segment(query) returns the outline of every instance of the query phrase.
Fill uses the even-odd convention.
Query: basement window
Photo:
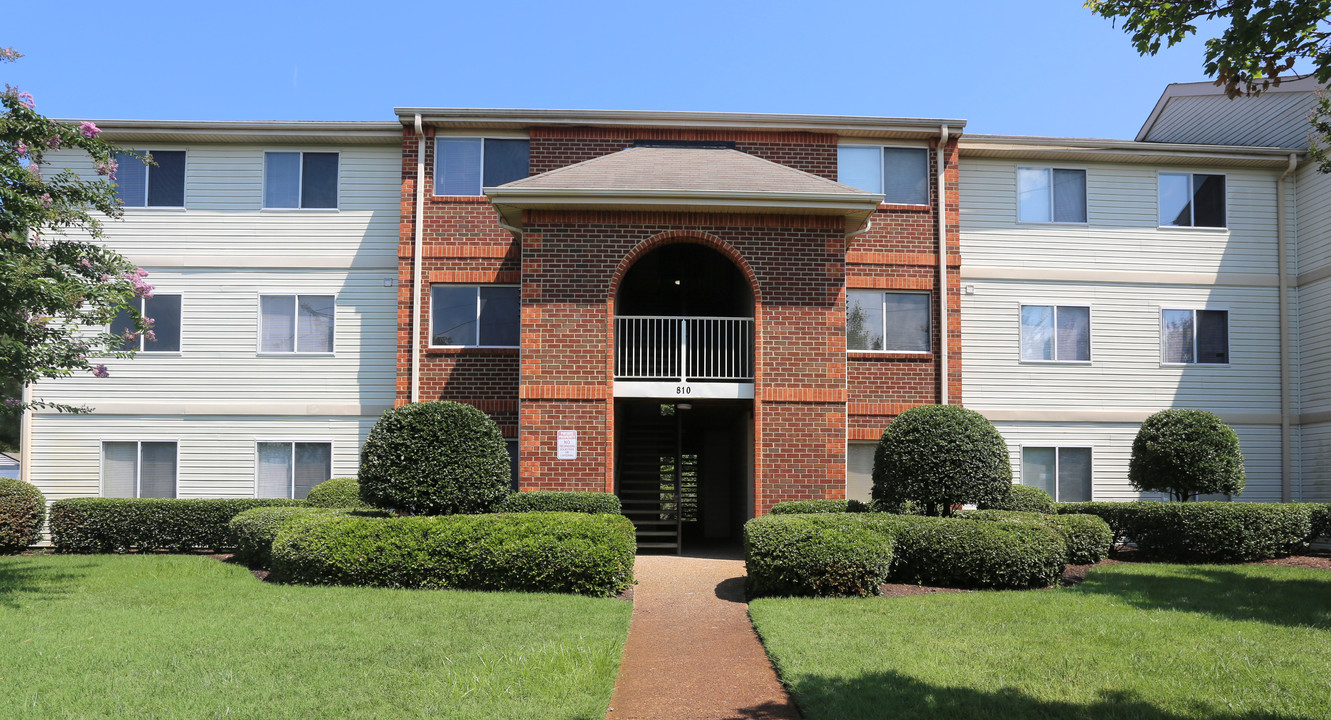
[[[1039,488],[1050,494],[1056,502],[1089,502],[1092,498],[1092,447],[1022,447],[1022,460],[1021,484]]]
[[[177,494],[178,447],[176,441],[103,441],[102,446],[101,481],[102,497],[113,498],[175,498]]]
[[[332,444],[327,442],[258,442],[256,453],[256,498],[284,498],[305,499],[314,486],[331,478],[331,462]]]

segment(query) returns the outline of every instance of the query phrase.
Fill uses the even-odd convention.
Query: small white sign
[[[557,430],[557,459],[562,460],[577,460],[578,452],[577,430]]]

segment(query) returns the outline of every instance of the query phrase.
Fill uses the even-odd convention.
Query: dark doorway
[[[634,316],[682,316],[753,317],[752,293],[741,271],[727,258],[719,252],[703,245],[681,243],[662,246],[638,259],[624,276],[618,292],[616,314]]]

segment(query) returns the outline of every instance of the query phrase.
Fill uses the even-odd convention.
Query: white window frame
[[[530,136],[525,134],[506,135],[502,134],[491,134],[479,135],[471,133],[455,135],[451,134],[436,133],[432,148],[432,170],[431,187],[432,197],[484,197],[484,169],[485,141],[490,139],[499,140],[527,140],[529,144],[529,153],[528,176],[530,176]],[[438,142],[443,139],[456,140],[464,140],[477,139],[481,140],[481,152],[479,160],[477,193],[461,195],[455,194],[439,194],[438,180],[439,160]]]
[[[463,283],[431,283],[428,312],[429,317],[427,332],[428,348],[435,349],[477,348],[482,349],[513,349],[521,347],[519,339],[519,345],[455,345],[434,345],[433,288],[438,287],[470,287],[476,289],[476,311],[475,320],[477,328],[477,339],[479,343],[480,326],[479,322],[481,309],[480,302],[480,288],[500,288],[504,287],[519,288],[519,333],[521,333],[521,285],[512,283],[481,283],[477,284]]]
[[[145,349],[145,337],[141,334],[138,340],[138,349],[133,352],[166,357],[179,356],[184,350],[184,321],[185,313],[184,292],[160,292],[153,290],[154,297],[161,296],[177,296],[181,298],[180,305],[180,316],[178,320],[180,331],[180,350],[169,351],[165,350],[151,350]],[[146,298],[137,298],[136,300],[139,304],[138,310],[142,316]],[[110,327],[108,324],[108,332]]]
[[[895,294],[911,294],[927,296],[928,304],[927,314],[929,321],[928,338],[929,350],[888,350],[852,349],[847,345],[846,353],[862,353],[908,355],[926,356],[934,353],[933,340],[935,308],[933,306],[933,291],[897,290],[886,290],[878,288],[869,288],[847,287],[847,313],[849,312],[848,297],[850,292],[872,292],[882,295],[890,293]],[[884,317],[884,338],[886,341],[886,317]]]
[[[1087,366],[1092,365],[1095,354],[1094,335],[1094,309],[1090,303],[1081,304],[1073,302],[1033,301],[1022,301],[1018,303],[1017,324],[1018,354],[1018,364],[1035,365],[1062,365]],[[1057,330],[1057,311],[1059,307],[1080,308],[1086,308],[1088,315],[1088,360],[1030,360],[1024,359],[1024,338],[1022,320],[1023,309],[1028,306],[1055,307],[1055,334]],[[1057,354],[1057,342],[1055,338],[1055,354]]]
[[[135,492],[135,499],[140,499],[141,491],[142,443],[174,443],[176,452],[175,463],[175,480],[173,490],[174,498],[180,498],[180,442],[178,438],[126,438],[114,436],[98,438],[99,464],[99,480],[98,497],[105,497],[105,443],[136,443]]]
[[[933,187],[935,179],[932,175],[936,157],[936,149],[932,149],[926,144],[886,144],[879,142],[849,140],[839,142],[837,147],[873,147],[881,149],[900,149],[923,150],[925,155],[926,203],[903,203],[890,200],[885,197],[880,203],[884,205],[912,207],[933,207],[935,191]],[[886,187],[885,165],[880,151],[879,163],[880,184],[885,191]]]
[[[1090,195],[1089,190],[1090,173],[1086,167],[1066,166],[1060,166],[1018,165],[1015,171],[1015,181],[1017,205],[1017,224],[1024,225],[1055,225],[1079,227],[1089,226],[1090,215],[1089,210]],[[1053,174],[1055,170],[1074,171],[1079,171],[1083,173],[1083,214],[1088,218],[1084,221],[1060,221],[1054,220],[1054,191]],[[1050,219],[1045,221],[1021,220],[1021,197],[1020,174],[1021,170],[1043,170],[1049,172],[1049,197]]]
[[[1024,443],[1019,446],[1019,466],[1021,470],[1020,482],[1015,484],[1027,485],[1024,470],[1024,454],[1027,448],[1040,449],[1053,449],[1055,453],[1054,483],[1053,484],[1055,492],[1052,494],[1055,502],[1064,502],[1059,497],[1059,451],[1063,449],[1084,449],[1090,451],[1090,460],[1089,467],[1091,471],[1091,502],[1095,501],[1095,450],[1093,445],[1071,444],[1028,444]]]
[[[1231,366],[1233,358],[1232,313],[1228,306],[1172,306],[1160,305],[1157,310],[1159,358],[1161,367],[1185,367],[1190,368],[1207,367],[1226,368]],[[1227,363],[1203,363],[1197,362],[1197,348],[1196,315],[1197,311],[1222,311],[1226,313],[1226,329],[1227,345],[1226,349]],[[1165,338],[1164,311],[1188,311],[1192,313],[1194,327],[1193,336],[1193,353],[1194,361],[1190,363],[1167,362],[1164,358]]]
[[[147,199],[150,191],[151,175],[155,166],[150,164],[144,164],[146,174],[145,178],[144,205],[122,205],[122,209],[138,211],[182,211],[187,208],[189,187],[188,179],[190,168],[190,153],[186,147],[171,147],[145,148],[133,147],[125,151],[148,155],[156,152],[183,152],[185,156],[185,161],[182,173],[182,205],[177,206],[169,205],[147,205]]]
[[[338,447],[333,440],[321,439],[255,439],[253,446],[254,451],[253,460],[254,467],[252,496],[260,499],[259,490],[260,451],[258,447],[262,444],[287,444],[289,452],[291,473],[288,483],[286,499],[294,499],[295,463],[294,444],[320,444],[329,446],[330,456],[329,470],[331,479],[338,476],[333,471],[333,460]]]
[[[262,356],[284,357],[293,356],[322,357],[330,357],[336,355],[337,341],[337,321],[338,293],[332,292],[309,291],[311,292],[285,292],[259,293],[256,298],[256,354]],[[296,297],[296,310],[292,320],[298,328],[299,320],[299,300],[300,296],[324,296],[333,298],[333,345],[330,351],[300,351],[298,344],[298,335],[293,327],[293,351],[267,351],[262,348],[263,330],[262,300],[266,297]]]
[[[342,166],[340,150],[330,149],[326,150],[312,149],[263,149],[261,160],[261,167],[260,210],[266,212],[318,212],[331,213],[340,211]],[[298,206],[290,208],[266,206],[266,191],[268,182],[266,157],[268,153],[282,153],[289,154],[294,153],[300,155],[300,171],[298,179],[297,192],[297,198],[299,203],[303,190],[304,172],[303,157],[306,152],[320,154],[337,154],[338,166],[337,176],[335,184],[335,205],[331,207],[317,207],[307,208]]]
[[[1155,218],[1158,229],[1169,231],[1194,232],[1229,232],[1228,224],[1231,218],[1230,203],[1230,185],[1228,173],[1223,171],[1201,170],[1181,170],[1157,170]],[[1199,174],[1220,176],[1224,178],[1224,205],[1225,225],[1218,227],[1199,227],[1194,224],[1186,226],[1160,224],[1160,176],[1167,175],[1187,175],[1189,179],[1189,197],[1192,198],[1195,191],[1193,177]],[[1190,199],[1190,218],[1195,224],[1195,206]]]

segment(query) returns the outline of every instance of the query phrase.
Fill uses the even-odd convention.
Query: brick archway
[[[613,304],[625,274],[642,257],[663,246],[674,244],[698,244],[719,252],[737,267],[745,277],[754,302],[756,318],[761,302],[761,290],[755,273],[742,255],[723,239],[705,232],[685,230],[672,230],[655,235],[637,244],[624,258],[620,263],[611,279],[607,295],[613,312]]]

